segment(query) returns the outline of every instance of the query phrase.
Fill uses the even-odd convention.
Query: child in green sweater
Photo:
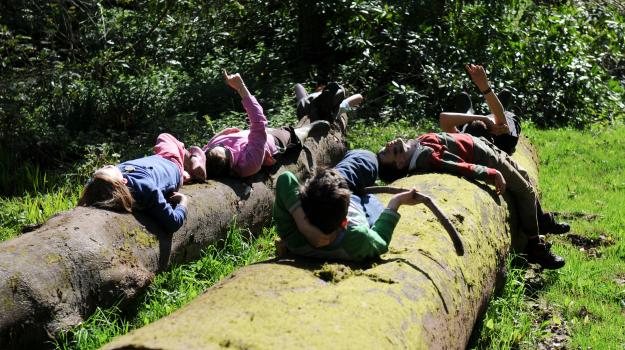
[[[376,157],[371,151],[355,150],[347,153],[343,160],[334,168],[320,170],[302,187],[293,173],[287,171],[279,176],[276,185],[276,198],[273,209],[273,217],[279,235],[288,250],[295,254],[330,259],[361,260],[377,256],[387,251],[392,237],[393,231],[399,220],[400,216],[397,211],[401,205],[414,205],[422,202],[422,197],[415,189],[395,195],[385,209],[376,197],[370,194],[360,194],[363,188],[374,184],[377,177],[378,164]]]

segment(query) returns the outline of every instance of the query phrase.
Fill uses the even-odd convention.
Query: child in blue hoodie
[[[182,143],[169,134],[160,134],[157,139],[155,147],[155,155],[124,162],[116,166],[108,165],[96,170],[84,189],[77,205],[89,206],[118,211],[131,212],[135,209],[145,211],[161,225],[168,232],[173,232],[179,229],[185,221],[187,213],[188,198],[184,194],[177,192],[182,185],[185,175],[184,165],[187,158],[191,156]]]

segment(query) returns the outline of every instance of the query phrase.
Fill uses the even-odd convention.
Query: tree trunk
[[[435,199],[461,234],[465,249],[464,256],[458,256],[448,235],[432,213],[422,206],[400,208],[402,217],[396,229],[390,250],[377,261],[367,264],[321,263],[314,260],[283,258],[249,266],[239,270],[178,311],[165,318],[113,341],[104,349],[212,349],[225,347],[263,349],[303,348],[318,349],[396,349],[465,349],[475,323],[484,310],[497,282],[501,277],[512,238],[516,233],[515,216],[507,196],[504,201],[491,187],[450,175],[429,174],[409,177],[398,181],[393,185],[404,187],[416,186]],[[537,177],[536,158],[525,145],[519,144],[515,159],[525,167],[533,178]],[[390,196],[381,196],[385,202]]]
[[[290,170],[302,177],[307,177],[317,165],[332,166],[341,159],[346,150],[342,134],[333,129],[328,136],[315,140],[309,138],[301,153],[291,149],[275,167],[244,181],[230,179],[186,186],[181,191],[191,197],[187,220],[182,228],[173,234],[166,234],[149,218],[140,214],[124,214],[92,208],[79,207],[55,216],[39,229],[0,244],[0,349],[44,347],[44,343],[59,332],[77,324],[89,316],[97,306],[108,307],[120,300],[127,302],[133,299],[150,283],[157,272],[167,269],[172,264],[196,259],[203,248],[216,243],[224,236],[236,215],[236,225],[256,231],[269,222],[274,195],[273,184],[276,176],[286,170]]]

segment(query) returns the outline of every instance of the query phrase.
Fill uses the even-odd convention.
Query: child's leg
[[[298,102],[302,99],[308,96],[308,94],[306,91],[306,90],[303,85],[298,83],[298,84],[295,85],[295,89],[296,99]]]
[[[157,138],[156,143],[154,147],[154,154],[171,161],[179,168],[182,180],[184,174],[184,159],[185,151],[184,144],[179,141],[173,136],[167,133],[161,133]]]
[[[361,192],[363,188],[374,185],[377,178],[378,168],[377,158],[372,152],[365,150],[354,150],[348,152],[342,160],[337,164],[335,168],[347,181],[351,191],[356,193]]]
[[[533,237],[539,234],[537,211],[537,194],[528,177],[526,172],[512,159],[504,152],[492,147],[488,145],[480,139],[474,138],[474,151],[475,163],[488,166],[501,172],[506,182],[506,190],[512,193],[519,216],[520,222],[524,232],[528,237]]]
[[[365,211],[366,217],[370,227],[372,227],[379,217],[383,211],[384,211],[385,207],[380,201],[377,197],[371,194],[367,194],[361,198],[362,207],[363,207]]]

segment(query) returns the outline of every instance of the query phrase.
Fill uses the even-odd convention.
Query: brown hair
[[[338,229],[347,215],[351,194],[346,180],[340,174],[337,170],[333,169],[322,168],[317,171],[313,178],[309,179],[300,190],[300,197],[303,209],[309,221],[327,235]]]
[[[376,155],[378,162],[378,177],[386,183],[390,183],[400,178],[407,176],[409,168],[408,166],[402,169],[397,168],[394,162],[386,163],[382,162],[379,151]]]
[[[81,197],[78,202],[78,206],[90,206],[118,211],[132,212],[135,201],[127,185],[120,180],[114,179],[106,174],[96,172],[90,180],[83,190]]]
[[[213,178],[221,176],[227,174],[228,162],[227,155],[224,157],[214,152],[215,146],[205,151],[206,161],[206,170],[207,178]]]

